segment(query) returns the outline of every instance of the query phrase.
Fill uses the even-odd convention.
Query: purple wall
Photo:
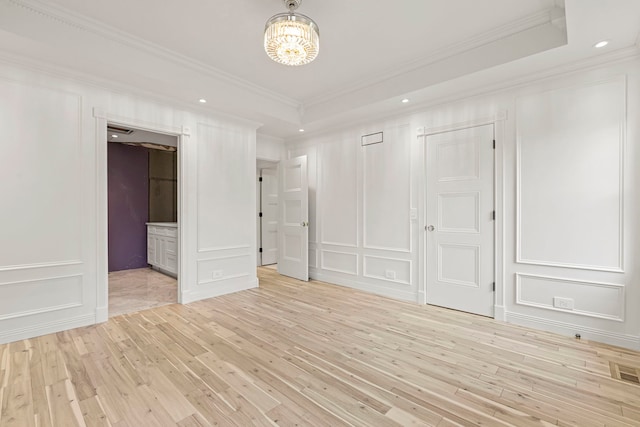
[[[146,223],[149,217],[148,206],[149,193],[148,178],[148,149],[141,147],[129,146],[116,143],[108,143],[108,271],[115,271],[147,267],[147,254]]]

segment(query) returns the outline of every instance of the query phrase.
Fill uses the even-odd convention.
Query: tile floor
[[[109,317],[140,311],[177,302],[177,280],[174,278],[149,268],[141,268],[143,269],[126,270],[109,273]]]

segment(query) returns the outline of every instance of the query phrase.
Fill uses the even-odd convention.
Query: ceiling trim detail
[[[54,78],[91,86],[107,91],[124,93],[140,97],[147,101],[169,106],[193,113],[205,117],[214,118],[224,120],[243,126],[258,128],[262,127],[264,123],[217,109],[198,107],[177,98],[143,90],[137,87],[118,82],[113,80],[101,78],[66,67],[57,66],[47,62],[15,54],[0,51],[0,65],[5,65],[14,69],[23,69],[35,73],[44,73]],[[4,74],[0,68],[0,75]]]
[[[351,85],[311,99],[304,103],[305,107],[321,104],[402,75],[436,63],[472,50],[530,29],[550,24],[560,28],[565,27],[565,18],[564,9],[555,7],[525,17],[496,28],[455,44],[441,48],[429,55],[399,66],[395,66],[390,70],[371,79],[363,80],[358,85]]]
[[[411,107],[395,114],[390,114],[386,111],[354,119],[347,124],[341,122],[325,128],[319,132],[307,132],[303,135],[298,135],[285,139],[286,144],[303,144],[315,138],[326,137],[336,132],[348,130],[356,126],[361,126],[382,120],[392,120],[402,118],[440,106],[458,102],[462,100],[519,88],[547,81],[572,74],[594,70],[602,67],[640,59],[640,45],[635,45],[590,58],[578,60],[559,66],[550,67],[544,70],[502,81],[495,84],[479,86],[474,89],[460,91],[426,101],[416,103]]]
[[[127,45],[144,52],[204,74],[210,77],[253,92],[291,107],[300,108],[301,102],[245,80],[169,49],[164,48],[158,45],[88,17],[76,14],[63,8],[44,3],[37,0],[7,0],[8,3],[34,14],[44,17],[77,30],[89,32],[108,40]]]

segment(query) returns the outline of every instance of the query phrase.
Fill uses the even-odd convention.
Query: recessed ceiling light
[[[409,99],[405,98],[400,102],[404,103],[408,103],[409,101]]]
[[[198,100],[200,101],[198,102],[202,103],[206,103],[207,101],[206,99],[202,98]]]
[[[595,48],[601,48],[607,46],[609,42],[606,40],[604,40],[599,42],[594,45]]]
[[[112,138],[118,138],[118,135],[114,134],[113,133]]]
[[[301,133],[305,131],[302,127],[301,129],[300,127],[299,132],[301,132]]]

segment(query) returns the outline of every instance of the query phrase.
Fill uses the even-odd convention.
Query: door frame
[[[420,155],[422,159],[419,185],[418,206],[422,211],[419,217],[419,243],[418,260],[419,270],[418,303],[427,305],[426,278],[427,263],[426,250],[426,237],[427,215],[426,205],[427,201],[426,192],[427,166],[428,161],[426,145],[428,136],[490,124],[494,126],[495,147],[494,154],[494,209],[496,213],[494,231],[494,275],[496,286],[494,297],[494,319],[506,321],[505,300],[505,278],[504,249],[505,245],[504,220],[505,216],[504,207],[504,173],[505,164],[504,160],[505,129],[507,117],[506,111],[500,111],[491,116],[430,128],[418,128],[417,135],[419,142]]]
[[[276,177],[278,177],[279,171],[280,160],[273,160],[265,158],[256,157],[256,201],[258,205],[258,213],[262,207],[262,187],[260,179],[262,169],[276,169]],[[256,241],[257,243],[256,251],[257,260],[259,260],[258,267],[263,266],[261,249],[262,245],[262,217],[258,216],[256,229],[257,237]],[[258,167],[259,162],[267,162],[271,163],[272,168],[266,167]],[[276,259],[278,256],[276,253]],[[278,260],[276,260],[276,265]]]
[[[179,127],[156,123],[151,123],[134,118],[113,115],[99,108],[93,108],[93,115],[96,121],[96,167],[97,171],[96,192],[97,215],[96,220],[97,243],[96,258],[96,268],[97,286],[96,323],[105,322],[109,319],[108,308],[108,194],[107,139],[107,124],[113,124],[177,137],[177,201],[178,245],[177,302],[183,304],[183,294],[187,291],[189,256],[187,241],[188,237],[186,204],[187,184],[187,164],[184,150],[190,138],[190,129],[186,126]]]

